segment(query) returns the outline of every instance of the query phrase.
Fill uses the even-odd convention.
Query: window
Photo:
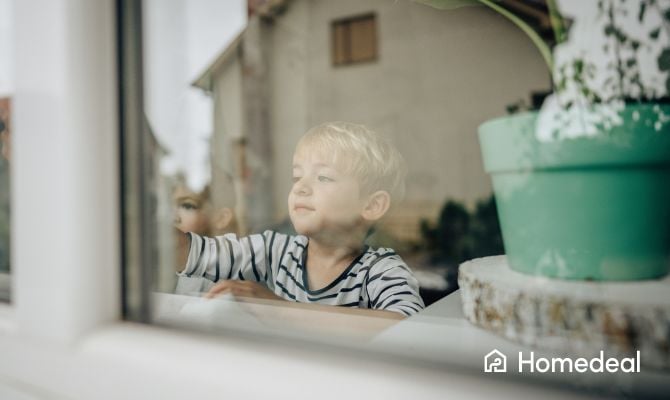
[[[374,14],[360,16],[334,21],[332,24],[332,57],[334,65],[343,65],[373,61],[377,59],[378,48],[376,18]]]
[[[495,348],[503,354],[513,350],[497,336],[482,336],[467,346],[460,340],[483,333],[465,319],[458,277],[464,262],[504,253],[491,182],[483,167],[477,135],[478,126],[493,115],[504,114],[508,105],[552,85],[540,52],[504,18],[481,6],[440,12],[415,2],[305,0],[258,2],[268,7],[229,10],[215,1],[166,3],[158,0],[147,0],[136,26],[123,25],[128,41],[121,49],[132,50],[123,83],[124,125],[125,317],[143,322],[208,331],[216,335],[241,335],[262,342],[280,337],[298,345],[349,344],[355,349],[448,363],[454,353],[481,372],[484,355]],[[329,67],[377,60],[380,39],[384,41],[384,62],[344,71]],[[487,309],[480,314],[494,329],[502,311]],[[504,306],[508,323],[514,323],[513,307]],[[371,129],[394,145],[379,144]]]

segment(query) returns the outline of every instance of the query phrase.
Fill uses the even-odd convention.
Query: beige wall
[[[215,131],[229,137],[240,137],[243,131],[242,122],[242,114],[243,114],[241,97],[242,89],[242,75],[239,57],[234,54],[221,68],[217,74],[213,90],[213,94],[215,103],[214,124]]]
[[[549,75],[538,52],[524,34],[501,16],[483,7],[470,7],[449,11],[440,11],[405,0],[294,0],[268,29],[270,40],[268,60],[270,75],[269,115],[274,143],[273,172],[275,176],[274,196],[275,212],[278,217],[286,216],[286,195],[290,187],[290,170],[293,148],[298,138],[311,126],[328,120],[344,120],[362,123],[389,134],[407,159],[409,171],[406,203],[396,215],[396,223],[415,220],[419,217],[434,218],[447,197],[471,203],[491,193],[490,181],[483,171],[477,136],[477,126],[488,119],[505,114],[505,106],[528,97],[531,91],[549,89]],[[340,67],[332,66],[330,52],[330,23],[335,19],[370,12],[377,14],[379,45],[379,58],[376,62]],[[234,101],[223,99],[236,91],[219,92],[221,99],[234,109]]]
[[[233,176],[233,157],[231,143],[243,135],[242,83],[242,75],[239,57],[234,54],[219,71],[213,86],[214,108],[214,134],[211,139],[211,162],[212,172],[211,195],[215,203],[222,206],[235,204],[237,200],[229,178]]]
[[[275,176],[274,196],[275,212],[278,218],[287,217],[287,197],[291,184],[291,169],[293,152],[296,142],[312,124],[309,114],[313,112],[309,95],[312,90],[309,86],[313,84],[309,69],[312,55],[309,50],[310,22],[311,1],[298,0],[290,3],[290,9],[275,24],[272,30],[269,60],[271,64],[270,71],[270,79],[272,86],[270,93],[270,125],[273,129],[274,147],[274,158],[273,169]]]

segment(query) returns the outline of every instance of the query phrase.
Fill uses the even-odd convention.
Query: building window
[[[373,14],[372,14],[337,20],[332,23],[332,52],[334,65],[344,65],[377,60],[377,49],[376,16]]]

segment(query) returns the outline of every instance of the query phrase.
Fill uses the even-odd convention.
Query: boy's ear
[[[365,220],[373,222],[378,220],[383,217],[390,207],[391,198],[388,192],[381,190],[375,192],[368,197],[367,203],[364,209],[363,208],[362,216]]]
[[[213,226],[215,232],[219,233],[224,231],[229,225],[233,218],[233,212],[229,207],[224,207],[219,209],[214,213],[212,226]]]

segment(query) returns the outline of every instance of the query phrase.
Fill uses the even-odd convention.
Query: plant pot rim
[[[535,137],[538,112],[528,112],[496,118],[483,123],[479,128],[479,137],[486,173],[495,173],[519,171],[616,167],[628,165],[670,168],[670,129],[657,130],[655,124],[658,119],[658,109],[662,110],[665,115],[670,115],[670,104],[642,103],[640,104],[627,104],[620,114],[624,123],[608,129],[602,129],[594,136],[548,141],[540,141]]]

